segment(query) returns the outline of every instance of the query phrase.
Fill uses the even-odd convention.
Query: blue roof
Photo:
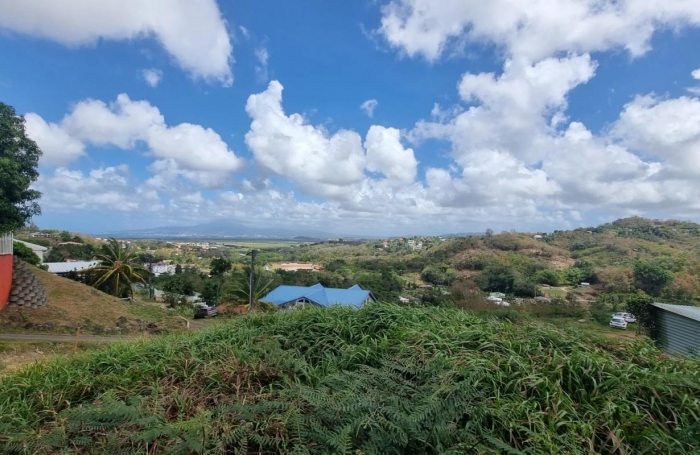
[[[359,285],[355,285],[348,289],[326,288],[320,284],[309,287],[295,286],[289,286],[283,285],[278,287],[261,299],[261,301],[273,304],[278,306],[297,301],[298,300],[304,298],[320,306],[327,307],[334,305],[338,305],[349,306],[358,308],[362,306],[367,299],[376,300],[370,291],[362,289]]]

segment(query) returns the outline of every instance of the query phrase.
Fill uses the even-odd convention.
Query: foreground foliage
[[[477,453],[578,454],[601,453],[697,453],[700,448],[700,364],[695,361],[666,358],[650,344],[623,344],[570,332],[480,318],[464,311],[440,308],[410,308],[376,304],[357,311],[340,308],[244,316],[232,323],[192,335],[114,346],[80,357],[34,366],[0,381],[0,453],[180,453]]]

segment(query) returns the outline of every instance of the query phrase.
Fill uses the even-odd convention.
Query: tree
[[[596,274],[602,286],[604,292],[609,293],[630,293],[633,287],[633,270],[626,267],[609,267],[597,271]]]
[[[638,292],[640,293],[630,296],[627,301],[627,310],[636,317],[638,324],[638,332],[641,332],[643,327],[646,331],[651,336],[655,335],[655,321],[650,310],[651,303],[653,303],[653,299],[642,292]]]
[[[643,290],[648,294],[652,296],[658,296],[662,291],[673,279],[672,273],[657,263],[653,263],[642,261],[638,261],[634,267],[634,276],[637,287]]]
[[[37,166],[42,153],[37,144],[26,135],[24,118],[17,115],[14,108],[0,101],[0,177],[0,221],[0,233],[12,231],[22,228],[33,216],[41,213],[40,207],[36,201],[42,194],[30,188],[31,183],[37,180],[38,176]]]
[[[139,282],[145,284],[149,273],[148,270],[138,263],[136,253],[132,251],[130,246],[122,247],[116,239],[110,238],[99,253],[95,257],[101,261],[100,265],[89,269],[84,273],[91,276],[90,284],[95,287],[115,296],[120,297],[126,294],[133,298],[133,282]]]
[[[188,296],[194,294],[195,290],[194,284],[189,280],[182,274],[175,275],[169,276],[165,282],[162,286],[164,291],[182,296],[183,295]]]
[[[586,261],[578,260],[573,266],[568,268],[565,272],[566,280],[572,285],[577,285],[582,282],[596,283],[597,278],[592,264]]]
[[[480,273],[474,277],[474,280],[483,291],[490,292],[501,292],[507,294],[514,292],[515,282],[517,277],[515,271],[509,267],[504,265],[493,265],[485,269]]]
[[[60,232],[59,237],[62,242],[67,242],[71,241],[72,238],[72,234],[68,231],[64,230]]]
[[[433,265],[428,265],[421,273],[421,279],[426,282],[435,285],[440,285],[451,284],[447,281],[450,281],[446,273],[440,267]]]
[[[210,264],[210,274],[212,277],[216,276],[221,277],[232,268],[232,263],[230,260],[223,258],[213,258]]]
[[[700,281],[698,277],[686,272],[683,272],[676,275],[671,284],[667,286],[663,294],[664,298],[672,301],[675,303],[693,305],[695,300],[700,297]]]
[[[89,244],[84,244],[80,245],[59,245],[52,248],[47,256],[45,260],[48,262],[63,262],[68,259],[79,260],[92,260],[95,254],[95,251],[93,246]]]
[[[239,302],[244,302],[243,306],[249,307],[250,296],[249,273],[235,275],[233,280],[228,282],[223,291],[223,296],[224,300],[235,300]],[[264,274],[256,270],[254,278],[253,301],[254,305],[259,304],[259,300],[269,293],[272,288],[274,281],[273,277],[267,274]]]
[[[564,280],[563,276],[559,271],[552,269],[544,269],[536,273],[535,278],[535,282],[542,284],[547,284],[553,286],[557,286],[561,285]]]
[[[219,296],[220,284],[213,280],[209,280],[204,282],[201,293],[201,298],[209,305],[218,305]]]

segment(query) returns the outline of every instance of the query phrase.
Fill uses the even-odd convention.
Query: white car
[[[613,328],[619,328],[625,330],[626,330],[627,326],[627,322],[625,320],[622,316],[613,316],[610,322],[610,327]]]
[[[636,318],[633,314],[625,312],[621,312],[613,314],[613,317],[621,317],[628,323],[635,323],[637,322]]]

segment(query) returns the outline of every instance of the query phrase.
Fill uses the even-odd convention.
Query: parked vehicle
[[[621,317],[628,323],[635,323],[637,322],[636,318],[633,314],[625,312],[621,312],[613,314],[613,317]]]
[[[194,319],[200,319],[208,317],[214,317],[218,315],[218,310],[213,306],[206,306],[204,307],[200,307],[196,309],[195,308]]]
[[[619,328],[625,330],[626,330],[627,326],[627,323],[623,317],[619,316],[613,316],[610,322],[610,327],[613,328]]]

